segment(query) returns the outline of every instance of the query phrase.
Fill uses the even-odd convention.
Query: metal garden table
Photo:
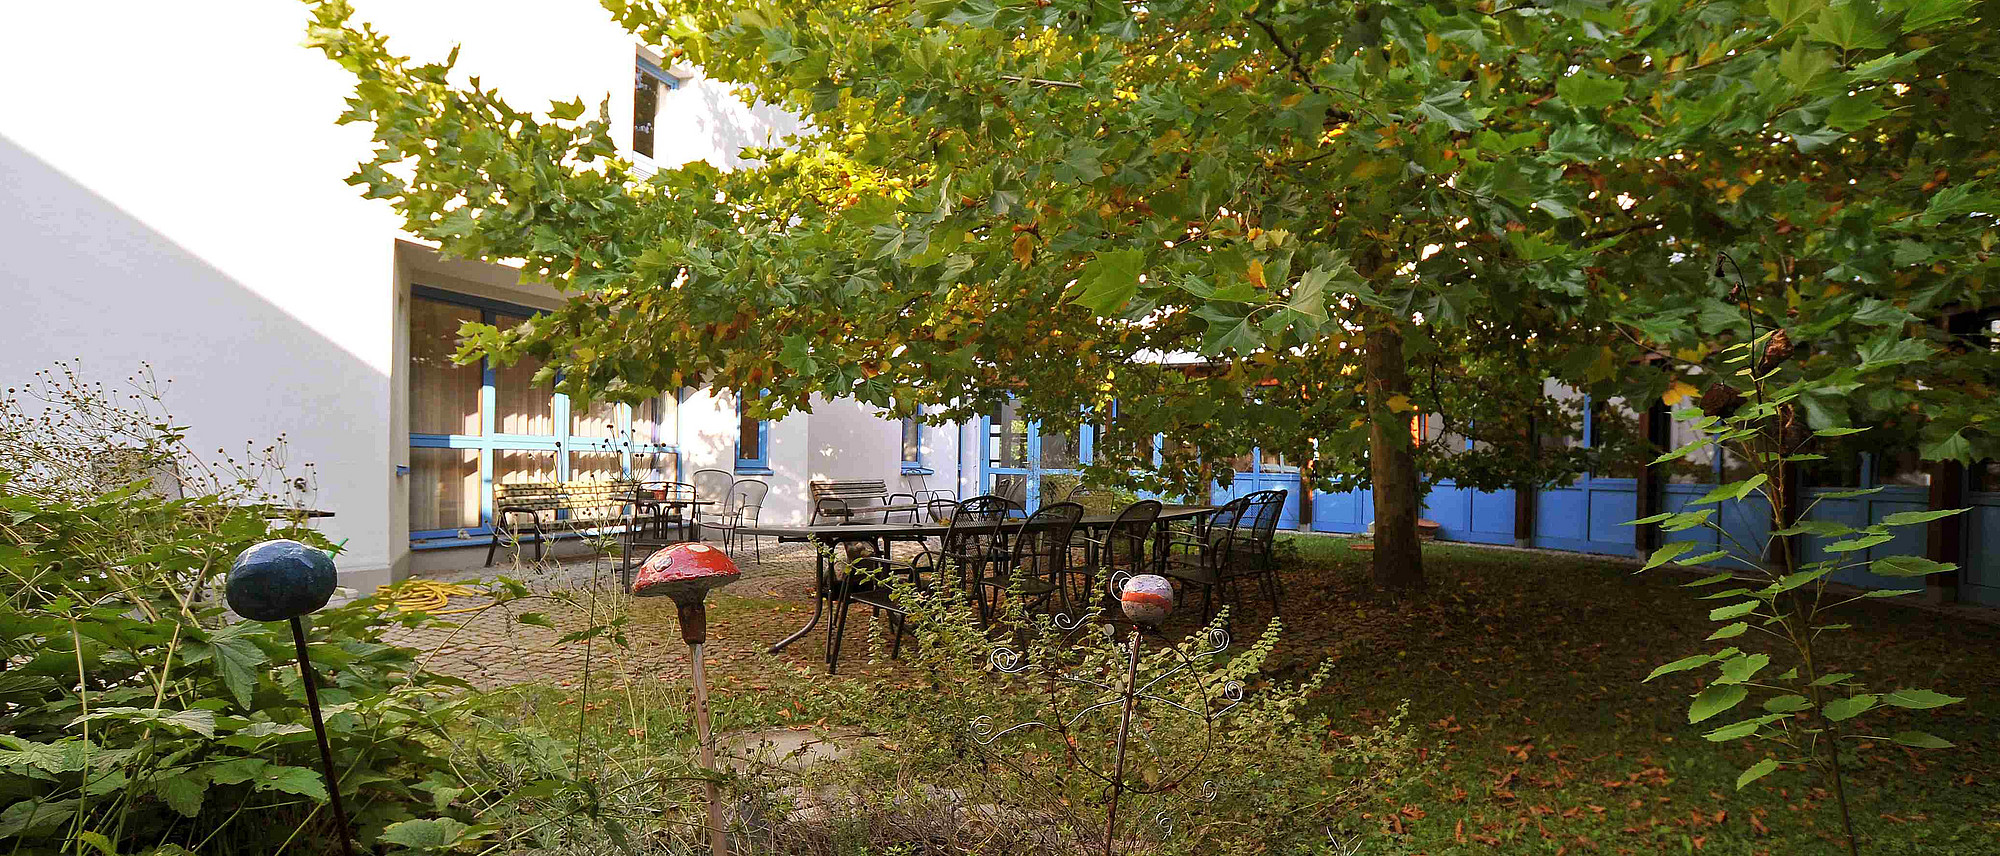
[[[945,536],[950,527],[943,523],[861,523],[845,524],[747,527],[739,531],[743,534],[773,537],[782,542],[798,542],[829,546],[845,542],[862,541],[880,545],[885,558],[890,556],[886,545],[895,542]],[[769,653],[778,653],[811,632],[823,616],[827,602],[833,597],[842,581],[836,578],[836,568],[829,566],[824,552],[815,551],[815,606],[813,614],[804,626],[769,649]],[[1156,538],[1165,539],[1169,523],[1200,520],[1214,513],[1218,507],[1205,505],[1165,505],[1156,521]],[[1116,512],[1088,513],[1077,522],[1079,528],[1095,531],[1105,530],[1118,521]],[[959,525],[959,533],[1016,529],[1024,523],[1020,519]]]

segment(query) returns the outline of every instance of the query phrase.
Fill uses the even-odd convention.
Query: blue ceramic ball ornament
[[[245,618],[258,621],[281,621],[310,614],[325,606],[336,589],[337,575],[333,559],[325,552],[294,540],[280,539],[262,542],[245,549],[234,562],[226,580],[226,598],[231,609]]]

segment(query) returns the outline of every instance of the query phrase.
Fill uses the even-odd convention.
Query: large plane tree
[[[339,0],[318,1],[310,40],[359,79],[346,121],[372,123],[380,149],[353,180],[403,213],[408,228],[457,256],[515,260],[574,299],[513,329],[471,328],[465,353],[538,357],[571,395],[633,398],[696,383],[767,392],[752,406],[774,414],[832,394],[944,420],[971,417],[1010,397],[1045,423],[1104,425],[1099,468],[1196,490],[1217,474],[1210,464],[1255,444],[1317,459],[1317,476],[1373,485],[1377,510],[1375,578],[1393,588],[1422,583],[1416,528],[1423,468],[1491,487],[1556,479],[1582,459],[1536,454],[1531,424],[1563,419],[1542,378],[1638,397],[1684,394],[1685,377],[1628,365],[1680,335],[1658,324],[1618,323],[1620,307],[1706,299],[1711,281],[1670,248],[1709,248],[1715,199],[1747,181],[1691,180],[1673,160],[1683,148],[1712,139],[1800,150],[1838,134],[1861,135],[1895,109],[1834,96],[1832,80],[1902,81],[1927,57],[1911,41],[1968,15],[1969,2],[1918,0],[1886,14],[1868,4],[1815,2],[1265,2],[1261,0],[772,0],[768,2],[605,2],[642,40],[804,118],[806,131],[733,172],[698,163],[640,178],[619,158],[609,111],[571,102],[531,113],[437,65],[400,59]],[[1428,411],[1456,415],[1451,434],[1484,440],[1476,455],[1434,456],[1411,440],[1412,418]],[[1834,233],[1840,224],[1791,219],[1736,228]],[[1816,87],[1771,93],[1764,84],[1810,73]],[[1978,172],[1939,179],[1978,200]],[[1157,467],[1148,437],[1173,438]]]

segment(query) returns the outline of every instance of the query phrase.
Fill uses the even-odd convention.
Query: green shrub
[[[157,396],[120,401],[60,370],[29,390],[40,403],[10,395],[0,406],[0,633],[0,844],[15,853],[79,852],[85,842],[115,853],[179,852],[269,854],[287,846],[301,854],[335,849],[325,790],[288,626],[229,620],[218,585],[238,551],[268,537],[292,537],[332,549],[317,532],[271,521],[287,517],[258,486],[277,482],[282,447],[269,447],[257,465],[205,468],[187,451],[180,428],[143,406]],[[463,684],[417,671],[413,651],[383,643],[384,630],[419,621],[364,597],[312,616],[311,649],[343,793],[362,842],[375,841],[388,825],[430,813],[432,799],[421,790],[443,774],[424,738],[437,732],[436,699]]]

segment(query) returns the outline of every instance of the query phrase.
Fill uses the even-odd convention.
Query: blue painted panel
[[[1636,496],[1631,479],[1585,479],[1569,487],[1538,491],[1536,499],[1536,527],[1534,547],[1627,556],[1633,553],[1633,537],[1631,527],[1621,525],[1636,517]]]
[[[1274,489],[1286,491],[1285,503],[1281,511],[1278,526],[1282,529],[1297,529],[1299,524],[1300,498],[1299,477],[1295,474],[1267,473],[1236,473],[1232,484],[1226,487],[1217,482],[1210,484],[1210,503],[1218,505],[1259,491]]]
[[[2000,607],[2000,492],[1970,492],[1967,503],[1971,506],[1966,524],[1967,553],[1961,578],[1961,598],[1967,601]]]
[[[1515,492],[1511,490],[1489,492],[1472,490],[1470,525],[1463,540],[1510,545],[1514,543],[1516,521]]]
[[[1449,481],[1439,482],[1427,495],[1422,516],[1439,524],[1439,538],[1443,540],[1503,544],[1513,544],[1514,511],[1512,491],[1484,492],[1458,487]]]
[[[1368,490],[1356,490],[1345,492],[1315,492],[1314,497],[1313,530],[1319,532],[1346,533],[1350,534],[1363,532],[1373,520],[1372,492]]]

